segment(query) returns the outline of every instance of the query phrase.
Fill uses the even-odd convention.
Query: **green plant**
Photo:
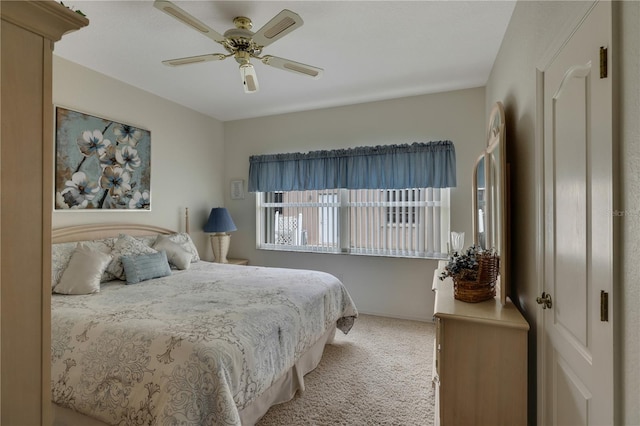
[[[84,17],[86,17],[86,15],[80,10],[74,9],[76,8],[72,6],[68,6],[66,5],[61,1],[60,0],[60,4],[65,7]]]

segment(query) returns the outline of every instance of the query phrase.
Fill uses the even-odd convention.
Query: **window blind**
[[[347,190],[343,189],[260,193],[258,199],[258,247],[264,249],[404,257],[444,258],[447,251],[446,245],[449,226],[449,189],[420,188],[396,190]]]

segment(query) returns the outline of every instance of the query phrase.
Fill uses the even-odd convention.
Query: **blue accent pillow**
[[[123,266],[127,284],[132,284],[151,279],[171,275],[171,269],[165,251],[153,253],[134,256],[130,255],[125,255],[120,258]]]

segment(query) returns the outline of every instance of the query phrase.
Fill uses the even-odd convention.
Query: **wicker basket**
[[[475,279],[471,279],[463,274],[453,276],[454,288],[454,298],[461,301],[475,303],[480,302],[494,298],[496,294],[496,290],[495,286],[499,271],[499,256],[495,254],[486,253],[478,256],[478,261],[479,267]]]

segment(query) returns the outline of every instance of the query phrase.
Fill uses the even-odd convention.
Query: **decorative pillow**
[[[88,294],[95,293],[100,291],[100,283],[101,277],[107,266],[111,262],[112,258],[109,254],[104,253],[83,243],[79,243],[73,252],[69,262],[61,277],[59,282],[53,289],[54,293],[67,294]]]
[[[197,248],[195,246],[189,234],[185,233],[178,233],[174,234],[170,234],[168,237],[170,240],[178,244],[192,254],[192,258],[191,263],[196,262],[200,260]]]
[[[134,256],[130,255],[125,255],[120,258],[124,268],[127,284],[135,284],[147,280],[171,275],[171,271],[165,251],[162,251],[153,253]]]
[[[141,236],[136,236],[135,239],[143,243],[147,246],[152,247],[152,246],[155,241],[157,237],[157,235],[145,235]]]
[[[124,234],[120,234],[114,245],[112,252],[113,259],[107,268],[108,273],[109,272],[117,278],[121,280],[126,280],[125,274],[121,260],[121,256],[132,256],[146,254],[156,253],[157,251],[146,245],[144,243],[129,235]]]
[[[178,244],[170,240],[169,237],[163,235],[159,235],[152,247],[154,249],[160,251],[165,251],[169,262],[179,269],[184,270],[189,268],[193,256],[191,252],[188,251]]]
[[[57,243],[52,245],[52,288],[58,284],[63,273],[67,267],[78,242],[70,242],[66,243]],[[109,254],[114,246],[115,238],[106,238],[106,239],[83,241],[82,243],[90,247],[98,250],[104,253]],[[101,282],[109,281],[114,279],[113,275],[105,271],[101,278]]]

